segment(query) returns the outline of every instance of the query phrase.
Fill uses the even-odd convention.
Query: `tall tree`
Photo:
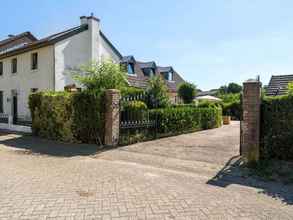
[[[242,86],[238,85],[240,84],[234,83],[229,83],[228,88],[228,93],[235,93],[233,94],[238,93],[240,93],[242,90]]]
[[[186,104],[192,103],[196,95],[196,86],[194,84],[186,82],[180,84],[178,90],[178,94],[179,96],[183,101]]]
[[[147,89],[147,93],[150,98],[148,105],[151,108],[158,108],[165,107],[169,105],[169,102],[168,89],[163,79],[159,76],[154,76],[149,80],[149,84]]]

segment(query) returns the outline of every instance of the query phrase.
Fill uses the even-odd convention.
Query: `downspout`
[[[56,91],[56,72],[55,61],[56,63],[55,56],[55,44],[53,44],[53,91]]]

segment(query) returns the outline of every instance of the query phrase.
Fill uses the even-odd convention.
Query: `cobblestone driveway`
[[[243,178],[238,172],[237,167],[232,167],[225,165],[229,160],[233,164],[237,164],[239,125],[235,124],[217,129],[169,138],[97,153],[95,147],[84,145],[81,150],[79,146],[62,144],[25,136],[0,134],[0,219],[120,219],[288,219],[293,219],[293,188],[275,183],[265,183],[249,178]]]

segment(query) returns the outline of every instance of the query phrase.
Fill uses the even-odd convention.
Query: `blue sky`
[[[145,61],[154,60],[161,65],[172,65],[187,80],[194,83],[201,89],[212,89],[233,81],[241,84],[244,80],[260,75],[263,83],[267,84],[272,74],[293,74],[293,1],[287,0],[156,0],[125,0],[121,1],[113,0],[49,0],[38,1],[27,0],[18,2],[10,1],[1,2],[0,24],[1,28],[0,39],[4,38],[9,34],[15,34],[25,31],[30,31],[38,37],[44,37],[51,34],[79,24],[79,16],[88,15],[92,12],[101,19],[103,31],[123,55],[133,54],[139,60]]]

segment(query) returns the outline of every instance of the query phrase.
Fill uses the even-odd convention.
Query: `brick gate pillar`
[[[255,80],[251,80],[243,83],[243,111],[242,132],[241,155],[247,163],[253,162],[257,162],[259,160],[260,136],[260,115],[261,93],[261,82]]]
[[[106,101],[105,106],[105,145],[108,146],[117,146],[119,141],[119,137],[120,119],[120,106],[119,104],[121,96],[119,90],[109,89],[111,90],[106,90],[105,97]]]

